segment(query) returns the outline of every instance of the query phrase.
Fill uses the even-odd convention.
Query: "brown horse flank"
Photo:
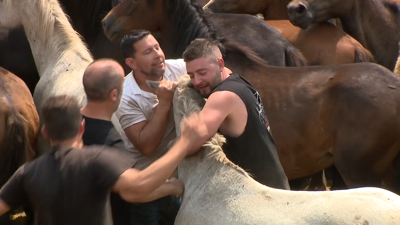
[[[371,53],[366,49],[356,40],[331,23],[325,22],[314,24],[306,30],[303,30],[293,25],[287,20],[269,20],[265,22],[276,29],[294,46],[301,51],[309,63],[309,65],[335,65],[351,63],[366,62],[373,62],[375,61]]]
[[[228,48],[225,52],[227,64],[234,70],[238,72],[247,69],[246,58],[240,57],[234,52],[230,51],[238,46],[242,46],[253,50],[270,65],[281,66],[299,66],[306,65],[306,61],[299,51],[293,47],[290,43],[275,30],[267,25],[262,21],[253,16],[247,15],[225,14],[205,14],[199,6],[188,0],[176,0],[150,1],[140,0],[136,1],[132,0],[126,0],[115,6],[103,20],[103,27],[106,34],[111,40],[118,40],[124,34],[134,29],[144,29],[154,32],[159,32],[161,36],[160,44],[167,58],[181,58],[183,52],[193,39],[200,37],[211,38],[215,40],[222,37],[229,42],[235,44]]]
[[[270,121],[271,130],[276,142],[278,153],[288,179],[294,179],[313,174],[334,164],[340,173],[348,187],[373,186],[379,187],[384,183],[389,190],[400,192],[400,170],[395,171],[400,162],[400,140],[398,136],[400,129],[400,81],[392,72],[381,66],[370,63],[358,63],[335,66],[320,66],[296,68],[282,68],[269,66],[256,68],[252,73],[243,74],[243,77],[253,84],[262,97],[265,109]]]
[[[291,22],[302,29],[309,27],[311,23],[326,21],[331,18],[340,18],[344,31],[356,39],[366,48],[370,50],[378,64],[382,65],[390,70],[394,69],[398,54],[398,43],[400,39],[400,22],[398,2],[393,0],[379,0],[375,1],[365,0],[326,0],[322,1],[316,0],[293,0],[288,6],[288,11]]]
[[[0,67],[0,187],[2,187],[17,169],[24,163],[34,159],[36,152],[36,145],[39,133],[39,118],[29,90],[23,81],[15,75]]]

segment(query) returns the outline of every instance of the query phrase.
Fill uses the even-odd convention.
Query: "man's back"
[[[109,203],[109,196],[111,188],[122,173],[132,166],[131,161],[112,151],[104,147],[94,146],[81,149],[55,149],[32,162],[20,168],[10,181],[6,188],[1,191],[0,197],[12,207],[17,206],[28,200],[33,206],[36,213],[36,222],[41,225],[52,224],[62,225],[63,224],[83,224],[87,225],[92,224],[112,224],[111,213]]]
[[[108,146],[113,147],[114,151],[124,153],[128,153],[121,138],[111,121],[104,120],[83,116],[85,120],[85,132],[82,137],[85,146],[94,145],[104,145]],[[118,225],[129,224],[130,218],[129,204],[125,201],[116,193],[110,193],[110,202],[111,204],[113,221],[114,225]],[[132,165],[134,161],[132,156]]]

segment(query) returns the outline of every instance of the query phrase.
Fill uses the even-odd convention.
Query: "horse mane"
[[[190,85],[190,79],[188,75],[183,75],[180,79],[174,95],[174,104],[181,102],[179,110],[174,112],[175,114],[179,114],[181,119],[184,116],[188,116],[192,112],[200,112],[205,103],[205,99]],[[216,133],[204,144],[199,152],[194,155],[203,154],[204,162],[212,160],[216,160],[217,162],[230,167],[245,176],[250,177],[248,173],[240,167],[235,164],[228,159],[222,149],[222,145],[226,143],[226,139],[221,133]],[[180,132],[179,127],[175,127],[179,134]]]
[[[38,19],[41,26],[37,27],[36,33],[40,38],[42,40],[46,40],[47,42],[48,37],[52,37],[57,27],[58,35],[63,35],[59,40],[52,43],[46,43],[54,49],[60,49],[62,45],[64,40],[70,40],[69,45],[70,43],[69,49],[73,50],[74,49],[81,53],[88,53],[80,56],[83,60],[92,61],[92,56],[88,49],[86,44],[83,41],[80,34],[75,31],[72,27],[68,16],[64,12],[59,4],[58,0],[23,0],[26,1],[30,1],[33,8],[32,10],[36,10],[37,12],[41,12]],[[5,10],[10,7],[12,7],[11,4],[12,0],[5,0]],[[83,45],[84,49],[81,49]]]
[[[213,40],[219,40],[214,26],[207,18],[205,13],[201,7],[193,0],[163,0],[163,7],[171,17],[172,23],[175,24],[174,30],[174,34],[176,35],[175,43],[173,44],[174,54],[175,57],[182,57],[182,54],[186,48],[194,39],[198,37],[209,38]]]

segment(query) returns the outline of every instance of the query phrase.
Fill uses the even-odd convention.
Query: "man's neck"
[[[146,80],[155,81],[161,81],[163,78],[163,76],[157,77],[151,76],[147,76],[139,71],[133,71],[133,76],[136,81],[136,82],[141,90],[152,93],[156,94],[155,93],[155,91],[149,87],[149,86],[146,82]]]
[[[113,112],[110,111],[110,107],[106,107],[104,103],[98,103],[88,102],[86,106],[81,109],[81,114],[87,117],[98,119],[102,120],[111,121],[111,119]]]
[[[75,148],[80,149],[83,147],[83,140],[80,138],[75,138],[71,139],[62,141],[54,141],[50,140],[50,143],[51,147],[71,148]]]
[[[222,71],[222,80],[225,80],[227,78],[233,73],[229,68],[225,67],[224,68]]]

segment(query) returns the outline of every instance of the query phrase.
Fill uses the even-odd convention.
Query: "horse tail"
[[[373,62],[374,64],[375,60],[374,57],[369,50],[365,49],[364,47],[360,46],[357,45],[355,49],[355,63],[366,62]]]
[[[285,62],[287,67],[298,67],[307,66],[308,64],[307,60],[299,50],[290,45],[285,49]]]
[[[249,60],[251,64],[261,66],[269,66],[268,62],[259,56],[258,57],[257,53],[250,48],[236,41],[232,40],[228,38],[222,38],[219,40],[222,45],[223,49],[221,49],[223,54],[226,52],[235,52]]]
[[[0,186],[1,188],[21,165],[28,161],[33,160],[35,154],[30,144],[28,132],[28,128],[29,126],[27,121],[20,113],[13,109],[6,111],[5,122],[5,129],[3,141],[2,145],[0,147]]]

